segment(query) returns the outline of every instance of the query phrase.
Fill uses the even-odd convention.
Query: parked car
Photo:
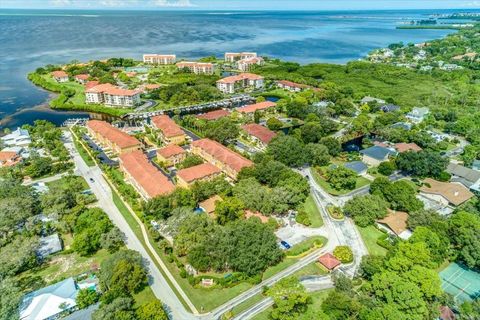
[[[96,181],[92,178],[88,179],[90,180],[90,182],[94,183]]]
[[[282,240],[280,243],[284,248],[288,250],[289,249],[291,248],[291,245],[285,241]]]

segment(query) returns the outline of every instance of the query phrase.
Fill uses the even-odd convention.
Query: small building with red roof
[[[409,151],[413,151],[418,152],[424,150],[415,143],[396,143],[394,146],[397,152],[401,153]]]
[[[133,186],[142,197],[143,199],[147,200],[162,195],[166,195],[174,191],[175,187],[173,184],[165,175],[149,162],[145,154],[139,150],[134,151],[122,154],[119,158],[120,162],[120,169],[124,172],[126,180]]]
[[[80,75],[75,75],[74,77],[75,81],[76,81],[81,84],[85,84],[87,83],[90,76],[87,74],[78,74]]]
[[[256,143],[262,148],[265,148],[270,142],[277,134],[276,133],[261,125],[254,123],[250,123],[252,124],[247,124],[242,126],[241,128],[245,131],[250,139],[251,140]]]
[[[141,149],[141,143],[135,137],[131,136],[115,127],[104,121],[96,120],[89,120],[86,126],[90,135],[101,145],[105,148],[109,148],[113,152],[116,154],[120,154],[137,150]]]
[[[197,119],[201,119],[209,121],[213,120],[217,120],[221,118],[226,117],[230,115],[230,111],[222,109],[218,110],[212,111],[202,114],[196,116]]]
[[[252,114],[256,111],[261,111],[276,107],[276,103],[271,101],[264,101],[262,102],[253,104],[244,106],[244,107],[237,108],[237,111],[243,114]]]
[[[176,175],[177,179],[177,185],[184,188],[188,188],[196,182],[201,181],[207,181],[213,179],[217,177],[222,173],[221,169],[209,163],[204,163],[199,165],[184,169],[179,170]]]
[[[192,142],[191,147],[192,153],[198,155],[208,162],[219,168],[229,177],[235,180],[238,174],[243,168],[253,166],[253,162],[224,146],[218,142],[208,139],[202,139]]]
[[[341,265],[341,262],[330,253],[326,253],[321,256],[320,256],[318,260],[324,267],[330,271],[332,271],[334,270]]]
[[[183,144],[186,139],[186,135],[179,125],[174,122],[168,115],[159,115],[161,116],[156,116],[151,119],[152,125],[155,129],[159,131],[160,137],[164,143],[169,144]]]
[[[52,77],[58,82],[60,83],[67,82],[69,81],[69,77],[67,73],[65,71],[59,70],[57,71],[55,71],[51,72]]]
[[[178,164],[183,161],[186,157],[186,151],[182,148],[179,146],[174,144],[170,144],[165,147],[161,148],[156,151],[158,161],[168,167]]]
[[[228,94],[232,94],[241,89],[250,88],[255,90],[260,89],[264,87],[264,79],[262,76],[251,73],[239,73],[241,74],[231,76],[221,79],[217,81],[217,88],[222,92]]]

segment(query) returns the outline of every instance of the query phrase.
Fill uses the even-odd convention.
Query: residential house
[[[141,92],[137,90],[122,89],[111,84],[107,83],[105,84],[100,84],[91,88],[85,90],[87,104],[103,104],[109,106],[132,107],[140,104],[141,102],[140,96]]]
[[[378,104],[382,105],[386,103],[386,101],[381,99],[368,96],[366,96],[360,101],[362,105],[363,104],[367,104],[373,102],[377,103]]]
[[[41,258],[43,259],[52,254],[59,252],[63,250],[63,247],[62,242],[57,232],[54,234],[45,237],[41,237],[39,240],[39,246],[37,249],[37,255]]]
[[[183,144],[186,140],[186,135],[179,125],[176,124],[169,116],[165,115],[159,115],[161,116],[156,116],[151,119],[152,125],[155,129],[159,130],[160,137],[164,143],[169,144],[178,144],[176,145]]]
[[[202,114],[196,116],[197,119],[201,119],[210,121],[211,120],[217,120],[224,117],[228,117],[230,115],[230,111],[222,109],[218,110],[216,110],[212,111]]]
[[[162,54],[144,54],[143,57],[143,62],[147,64],[154,64],[163,65],[174,64],[176,61],[176,55],[172,54],[166,54],[168,55]]]
[[[226,77],[217,81],[217,88],[222,92],[228,94],[232,94],[238,91],[243,89],[250,88],[254,90],[260,89],[264,87],[264,78],[258,75],[250,73],[242,73],[232,76]]]
[[[76,299],[79,289],[73,278],[69,278],[49,286],[27,294],[23,298],[19,310],[19,318],[22,320],[50,320],[59,318],[62,313],[73,311],[77,307]]]
[[[176,64],[176,65],[178,69],[186,69],[190,72],[196,74],[205,74],[210,75],[214,73],[215,69],[215,68],[214,64],[210,63],[192,62],[180,62]]]
[[[208,162],[218,167],[229,177],[235,180],[238,174],[243,168],[253,166],[253,162],[247,159],[217,142],[209,139],[203,139],[192,142],[191,147],[192,153],[197,154]]]
[[[274,102],[268,101],[264,101],[262,102],[244,106],[236,109],[239,113],[246,114],[252,114],[256,112],[254,111],[263,111],[272,108],[276,107],[276,103]]]
[[[141,148],[141,143],[134,137],[133,137],[104,121],[96,120],[89,120],[86,126],[90,135],[99,143],[102,147],[110,149],[113,153],[117,154],[121,154],[127,152],[138,150]]]
[[[0,151],[0,168],[3,167],[10,167],[14,166],[18,164],[22,161],[22,157],[16,152],[10,151]]]
[[[260,65],[258,66],[264,65],[264,59],[260,57],[252,57],[254,58],[250,58],[239,60],[236,64],[238,69],[243,72],[248,72],[253,66]]]
[[[58,70],[60,71],[55,71],[51,72],[52,77],[58,82],[61,83],[67,82],[69,81],[69,77],[67,73],[64,71]]]
[[[408,213],[400,211],[395,211],[387,208],[388,213],[387,216],[381,219],[377,220],[377,225],[391,234],[394,234],[400,238],[406,240],[411,237],[412,233],[407,227]]]
[[[400,110],[400,106],[399,106],[392,104],[385,104],[381,106],[380,105],[380,110],[386,113],[395,112],[399,110]]]
[[[415,143],[397,143],[393,145],[395,149],[398,153],[401,153],[409,151],[413,151],[417,152],[422,151],[422,148],[420,147]]]
[[[204,212],[208,214],[211,218],[215,218],[215,211],[217,204],[223,200],[219,195],[215,195],[211,197],[204,201],[199,203],[199,208]]]
[[[229,62],[232,63],[241,60],[256,58],[257,57],[257,53],[253,52],[239,52],[241,53],[226,52],[224,56],[225,60],[225,62]]]
[[[27,147],[31,144],[31,139],[28,131],[24,129],[18,128],[16,130],[0,138],[5,146],[10,147]]]
[[[395,128],[402,129],[407,131],[411,130],[413,125],[411,123],[403,122],[398,122],[396,123],[391,125],[391,128]]]
[[[299,92],[304,90],[310,88],[310,86],[303,84],[301,84],[286,80],[281,80],[276,82],[277,87],[290,91],[295,92]]]
[[[330,253],[326,253],[321,256],[320,256],[318,260],[320,264],[324,266],[328,271],[332,271],[339,267],[341,264],[341,262]]]
[[[250,123],[252,124],[246,124],[241,127],[246,133],[250,140],[251,140],[255,143],[257,143],[260,147],[261,148],[266,148],[266,147],[270,142],[277,134],[276,133],[261,125],[254,123]]]
[[[366,164],[361,161],[351,161],[353,162],[348,162],[344,164],[344,167],[354,171],[355,172],[359,175],[363,175],[367,173],[368,167]]]
[[[362,155],[362,161],[367,164],[371,166],[377,166],[382,162],[389,160],[390,157],[396,155],[396,152],[391,149],[381,146],[375,145],[373,146],[368,148],[360,151]]]
[[[428,178],[423,181],[424,185],[420,189],[420,194],[426,198],[434,201],[444,206],[451,205],[455,207],[460,205],[472,198],[475,195],[466,188],[466,187],[459,183],[453,182],[441,182]]]
[[[413,122],[417,124],[422,122],[426,116],[430,113],[429,108],[423,107],[421,108],[415,107],[411,112],[407,113],[406,118]]]
[[[222,173],[221,169],[215,166],[210,163],[204,163],[199,165],[198,165],[184,169],[179,170],[176,175],[177,179],[177,185],[184,188],[188,188],[196,182],[205,181],[211,180],[217,177]]]
[[[458,182],[462,184],[473,192],[476,193],[480,193],[480,172],[463,166],[458,164],[453,163],[449,163],[447,167],[446,172],[452,175],[451,182]]]
[[[171,144],[156,151],[158,161],[168,167],[176,165],[182,162],[186,157],[186,152],[184,149],[179,146],[175,144]]]
[[[81,84],[85,85],[87,83],[90,76],[87,74],[78,74],[80,75],[75,75],[74,77],[75,81],[76,81]]]
[[[145,155],[142,151],[137,150],[120,155],[120,170],[124,172],[127,183],[128,182],[134,187],[144,200],[148,200],[155,197],[168,194],[174,191],[175,187],[171,181],[166,176],[150,163]]]

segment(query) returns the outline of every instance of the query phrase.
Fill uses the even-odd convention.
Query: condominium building
[[[120,154],[137,150],[141,149],[141,143],[136,138],[131,136],[124,132],[114,127],[105,121],[93,120],[88,121],[86,126],[90,135],[102,146],[110,149],[116,154]]]
[[[157,160],[163,165],[168,167],[179,164],[180,163],[186,158],[186,152],[184,149],[177,145],[173,144],[171,144],[156,151],[157,156]]]
[[[89,76],[88,74],[79,74],[74,77],[75,81],[76,81],[81,84],[86,84],[88,82]]]
[[[246,72],[250,71],[251,68],[256,65],[262,65],[265,63],[264,62],[263,58],[259,57],[252,57],[254,58],[250,58],[239,60],[236,64],[238,69],[242,71],[242,72]]]
[[[246,114],[252,114],[256,112],[254,111],[263,111],[272,108],[276,107],[276,103],[271,101],[264,101],[257,103],[248,105],[236,109],[239,113]]]
[[[111,84],[107,83],[97,85],[86,90],[86,104],[102,104],[112,106],[128,107],[132,107],[137,105],[141,103],[140,96],[141,92],[137,90],[122,89]]]
[[[119,158],[120,162],[120,169],[124,172],[126,180],[134,187],[144,200],[147,200],[159,196],[168,194],[174,191],[175,187],[173,184],[165,175],[149,162],[145,154],[142,151],[138,150],[122,154]]]
[[[68,82],[69,80],[68,74],[64,71],[60,71],[55,71],[51,72],[52,77],[59,83]]]
[[[211,180],[217,177],[222,173],[221,169],[215,166],[210,163],[205,163],[177,171],[177,184],[179,187],[188,188],[196,182],[205,181]]]
[[[266,148],[266,147],[275,136],[276,138],[276,133],[263,126],[259,124],[253,123],[249,123],[251,124],[246,124],[241,127],[245,132],[247,135],[249,139],[258,144],[261,149]]]
[[[250,73],[242,73],[237,75],[231,76],[221,79],[217,81],[217,88],[222,92],[228,94],[232,94],[239,90],[247,88],[260,89],[264,87],[264,78],[258,75]]]
[[[176,55],[170,54],[171,55],[151,54],[144,54],[143,57],[143,62],[147,64],[154,64],[163,65],[174,64],[176,61]]]
[[[241,53],[226,52],[224,56],[225,58],[225,62],[235,62],[241,60],[255,58],[257,57],[257,53],[253,52],[239,52]]]
[[[215,70],[215,68],[214,64],[210,63],[194,62],[180,62],[176,64],[176,65],[178,69],[187,69],[191,72],[195,74],[213,74]]]
[[[219,168],[229,177],[235,180],[238,174],[243,168],[252,166],[253,162],[247,159],[217,142],[209,139],[203,139],[192,142],[191,147],[192,153],[197,154],[205,160],[215,166]]]
[[[151,119],[152,126],[159,131],[159,134],[162,141],[167,144],[183,144],[186,139],[186,135],[179,125],[176,124],[169,116],[165,115],[159,115],[161,116],[156,116]]]
[[[277,81],[276,83],[278,87],[289,91],[295,92],[299,92],[310,87],[310,86],[293,82],[286,80],[279,80],[281,81]]]

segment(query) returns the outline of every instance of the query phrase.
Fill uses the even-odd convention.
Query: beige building
[[[99,143],[103,148],[107,148],[111,150],[114,154],[120,154],[137,150],[141,149],[141,143],[136,138],[131,136],[124,132],[112,126],[108,123],[104,121],[94,120],[88,121],[86,126],[91,137]]]
[[[263,58],[259,57],[253,57],[255,58],[250,58],[239,60],[236,64],[238,69],[242,71],[243,72],[247,72],[251,70],[253,66],[260,65],[258,66],[264,65],[264,61]]]
[[[151,119],[153,127],[158,130],[161,140],[166,144],[175,144],[179,145],[185,143],[186,139],[186,135],[179,125],[176,124],[169,116],[165,115],[159,115],[161,116],[156,116]]]
[[[237,75],[231,76],[221,79],[217,81],[217,88],[222,92],[228,94],[232,94],[238,91],[243,89],[250,88],[254,90],[260,89],[264,87],[264,78],[258,75],[250,73],[242,73]]]
[[[188,188],[196,182],[205,181],[211,180],[221,175],[222,171],[221,169],[209,163],[204,163],[202,164],[188,168],[179,170],[176,175],[177,179],[177,184],[179,187]]]
[[[85,91],[86,99],[86,104],[102,104],[110,106],[131,107],[141,104],[140,96],[141,92],[136,90],[122,89],[111,84],[107,83],[108,84],[100,84],[90,88]]]
[[[198,155],[208,162],[219,168],[229,177],[234,180],[235,180],[238,174],[243,168],[253,166],[253,162],[247,159],[217,142],[209,139],[203,139],[192,142],[191,147],[192,153]]]
[[[171,144],[167,146],[157,150],[157,157],[158,161],[167,167],[173,166],[178,164],[185,160],[186,156],[186,151],[182,148],[179,146],[175,144]]]
[[[454,206],[458,206],[471,199],[475,195],[466,188],[466,187],[459,183],[451,182],[441,182],[428,178],[423,181],[424,185],[420,188],[420,192],[422,196],[446,206],[450,205]]]
[[[64,71],[55,71],[51,72],[52,77],[58,82],[61,83],[67,82],[69,81],[69,77],[67,73]]]
[[[144,54],[143,57],[143,62],[146,64],[150,64],[165,65],[174,64],[176,61],[176,55],[171,54],[167,55],[155,54]]]
[[[242,52],[238,53],[230,52],[226,52],[224,56],[225,58],[225,62],[229,62],[232,63],[241,60],[256,58],[257,57],[257,53],[253,52]]]
[[[214,64],[210,63],[192,62],[180,62],[176,64],[176,65],[178,69],[188,69],[191,73],[198,74],[206,74],[210,75],[214,73],[215,69],[215,68]]]

